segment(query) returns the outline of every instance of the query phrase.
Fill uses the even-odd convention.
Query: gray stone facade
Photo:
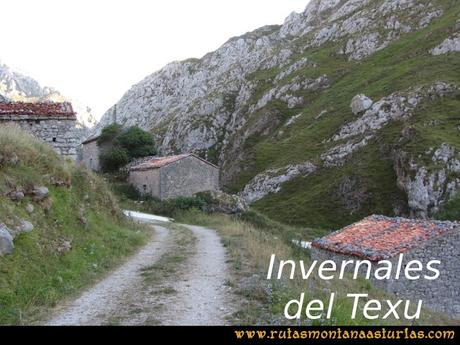
[[[66,118],[61,119],[55,118],[52,119],[46,118],[29,117],[29,119],[9,121],[0,121],[1,124],[15,124],[48,144],[59,154],[71,158],[75,160],[77,155],[78,138],[75,129],[75,120],[70,120]]]
[[[458,319],[460,318],[460,251],[458,246],[460,242],[460,229],[458,228],[450,232],[426,242],[421,242],[418,247],[404,253],[403,268],[410,260],[419,260],[426,268],[426,263],[432,260],[440,260],[441,264],[437,267],[440,271],[440,276],[434,280],[429,280],[423,279],[423,274],[433,275],[429,272],[421,271],[422,278],[415,280],[407,280],[402,272],[400,279],[389,278],[391,279],[378,280],[371,274],[370,281],[377,287],[385,290],[401,298],[413,300],[422,300],[424,306],[435,311],[441,312]],[[317,247],[311,247],[311,259],[320,261],[329,260],[333,260],[338,266],[344,260],[363,260],[358,257],[337,253]],[[397,263],[399,257],[397,256],[390,259],[394,268]],[[377,268],[377,262],[372,262],[372,273]]]
[[[142,169],[132,168],[129,173],[128,181],[142,194],[147,194],[160,199],[166,199],[184,196],[191,196],[198,192],[214,190],[219,190],[219,168],[194,155],[190,154],[176,160],[169,161],[165,164],[158,164],[154,167],[147,167]],[[168,160],[168,157],[161,158]]]
[[[87,140],[82,143],[81,152],[79,159],[86,167],[94,171],[101,171],[100,155],[107,151],[111,146],[108,144],[99,145],[97,142],[97,137],[94,137]]]
[[[75,160],[77,157],[77,147],[79,143],[78,133],[76,129],[76,117],[69,103],[8,103],[3,105],[0,114],[0,125],[16,125],[50,145],[57,153]],[[45,112],[50,109],[50,113]],[[17,109],[18,113],[14,113]]]

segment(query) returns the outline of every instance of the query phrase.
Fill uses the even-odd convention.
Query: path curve
[[[226,316],[232,315],[234,305],[229,287],[225,284],[229,277],[225,250],[216,231],[204,227],[180,224],[192,231],[197,240],[195,255],[189,261],[185,271],[175,284],[174,289],[178,292],[172,300],[168,301],[168,307],[161,316],[161,323],[165,325],[227,325]]]
[[[47,325],[98,325],[114,311],[121,302],[125,293],[142,283],[142,278],[139,273],[142,268],[154,264],[161,256],[166,249],[169,238],[169,230],[160,226],[154,226],[156,232],[153,239],[134,256],[104,279],[83,293],[80,297],[66,305],[65,303],[52,319],[48,321]]]

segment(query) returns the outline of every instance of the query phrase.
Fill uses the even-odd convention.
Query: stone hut
[[[423,305],[456,318],[460,317],[460,251],[458,247],[460,240],[460,223],[444,221],[405,219],[399,217],[395,218],[373,215],[333,233],[312,242],[311,254],[312,258],[319,261],[332,260],[339,265],[344,260],[360,259],[372,262],[371,272],[375,271],[377,263],[381,260],[389,260],[393,267],[397,266],[401,254],[403,254],[402,268],[411,260],[420,260],[424,268],[420,273],[421,278],[416,280],[407,280],[403,272],[399,279],[395,279],[393,274],[390,279],[378,280],[371,274],[371,280],[375,286],[386,290],[401,298],[423,301]],[[437,267],[441,273],[437,279],[429,280],[423,278],[423,274],[433,275],[433,272],[425,272],[427,263],[431,260],[440,260],[441,264]]]
[[[94,171],[100,171],[101,169],[100,159],[100,155],[106,152],[110,149],[111,145],[110,143],[99,144],[98,141],[99,136],[93,136],[82,142],[80,161],[85,165],[85,166]]]
[[[193,154],[182,154],[180,155],[161,157],[157,157],[130,168],[128,180],[139,192],[161,199],[175,198],[181,196],[191,196],[197,192],[214,190],[218,190],[219,186],[219,168],[211,163]]]
[[[49,102],[37,103],[9,102],[4,103],[0,102],[0,125],[8,124],[9,125],[14,124],[27,131],[36,137],[49,144],[58,153],[64,156],[76,159],[78,142],[78,134],[75,129],[76,125],[76,115],[70,103],[53,103]]]

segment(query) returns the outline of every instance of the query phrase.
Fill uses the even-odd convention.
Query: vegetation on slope
[[[82,288],[90,284],[132,252],[146,240],[147,236],[140,227],[124,219],[115,199],[104,181],[84,168],[58,156],[51,148],[18,129],[2,126],[0,130],[0,222],[12,228],[21,219],[25,219],[34,224],[33,232],[20,234],[14,241],[15,247],[12,255],[0,257],[0,324],[20,324],[33,322],[61,300],[74,294]],[[43,185],[50,189],[50,197],[45,201],[37,202],[27,195],[23,200],[14,202],[6,195],[12,190],[27,190]],[[35,206],[30,215],[25,209],[29,203]]]
[[[289,77],[301,76],[314,78],[326,73],[331,81],[331,86],[320,93],[303,95],[308,99],[307,106],[291,109],[279,102],[269,103],[265,110],[288,115],[302,114],[293,125],[285,127],[281,124],[268,135],[254,135],[243,148],[253,160],[246,165],[244,170],[229,187],[234,191],[241,190],[252,177],[269,168],[275,168],[310,160],[321,166],[318,157],[334,144],[326,141],[335,134],[339,128],[355,118],[350,109],[350,101],[356,94],[364,93],[375,101],[396,91],[402,91],[415,86],[428,85],[436,81],[442,81],[460,84],[460,60],[457,52],[433,57],[428,51],[458,29],[457,19],[460,13],[460,3],[452,1],[435,1],[443,6],[445,15],[435,20],[425,29],[406,35],[386,48],[360,61],[349,61],[346,56],[336,54],[344,42],[329,43],[299,55],[298,59],[305,57],[316,64],[316,68],[308,66]],[[285,223],[335,229],[373,213],[394,215],[394,209],[406,206],[404,194],[398,189],[391,154],[404,128],[414,129],[414,135],[402,148],[412,153],[424,152],[431,147],[438,147],[445,142],[460,150],[460,137],[457,130],[459,97],[437,101],[427,101],[419,105],[409,121],[393,123],[378,134],[367,147],[357,151],[345,166],[318,169],[316,173],[305,178],[299,177],[284,185],[280,193],[270,195],[254,204],[256,209]],[[349,207],[349,201],[340,188],[347,180],[351,181],[352,189],[359,189],[366,198],[360,207]],[[270,81],[276,73],[262,69],[252,77],[259,82],[260,94],[270,88]],[[298,40],[297,44],[302,47],[305,37]],[[262,116],[263,112],[259,112],[253,116]],[[316,118],[324,110],[324,116]]]

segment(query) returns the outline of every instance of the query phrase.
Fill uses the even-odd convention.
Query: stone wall
[[[147,194],[157,198],[161,198],[160,189],[160,169],[149,169],[151,170],[136,171],[132,171],[129,173],[128,182],[138,190],[142,194]]]
[[[80,160],[85,166],[92,170],[97,171],[101,170],[100,155],[106,152],[110,149],[110,145],[106,144],[98,145],[97,140],[88,141],[83,143],[81,149],[81,156]]]
[[[47,143],[59,154],[75,160],[77,156],[77,147],[79,143],[78,134],[76,130],[75,131],[76,120],[68,117],[50,116],[37,116],[17,115],[14,120],[12,116],[10,116],[6,119],[0,119],[0,124],[17,125],[31,134]]]
[[[193,156],[192,155],[159,168],[140,171],[138,170],[130,171],[128,182],[134,186],[138,191],[144,194],[148,194],[161,199],[175,198],[181,196],[191,196],[198,192],[215,190],[219,190],[219,169]]]
[[[460,229],[456,229],[445,236],[440,236],[430,241],[425,242],[423,245],[413,250],[404,253],[403,267],[408,262],[412,260],[420,260],[425,268],[427,262],[431,260],[440,260],[441,264],[435,267],[440,268],[440,276],[434,280],[427,280],[422,278],[417,280],[409,280],[404,277],[404,271],[399,279],[376,280],[371,273],[371,282],[377,287],[394,294],[400,298],[423,301],[423,305],[435,311],[447,314],[452,317],[456,318],[460,318],[460,269],[460,252],[458,248],[458,243],[460,243]],[[329,260],[333,260],[339,266],[343,260],[363,260],[357,257],[344,255],[314,247],[311,248],[311,259],[320,261]],[[397,266],[398,256],[389,260],[393,263],[393,267]],[[372,269],[372,274],[377,265],[373,262]],[[423,276],[425,270],[419,273]],[[431,271],[426,273],[432,275]]]
[[[193,156],[190,156],[165,166],[160,169],[160,184],[161,198],[164,199],[182,196],[191,196],[197,192],[213,190],[219,190],[219,169]]]

